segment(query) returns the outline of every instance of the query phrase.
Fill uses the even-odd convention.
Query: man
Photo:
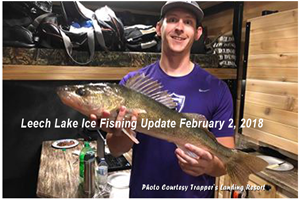
[[[231,95],[226,84],[190,61],[190,52],[193,42],[199,39],[202,33],[202,29],[200,25],[203,16],[203,12],[196,2],[186,1],[172,1],[166,3],[161,10],[161,19],[156,26],[157,34],[162,38],[162,50],[160,60],[138,71],[131,73],[124,77],[120,84],[124,84],[128,79],[138,73],[142,73],[162,83],[164,90],[168,90],[172,95],[174,99],[180,102],[177,109],[180,112],[196,113],[204,115],[209,121],[225,121],[223,129],[214,128],[210,129],[220,143],[228,147],[234,147],[233,129],[228,128],[233,109]],[[213,197],[213,188],[215,177],[225,174],[225,169],[223,163],[209,152],[188,143],[185,145],[185,149],[194,153],[199,157],[193,158],[188,155],[174,144],[142,134],[137,133],[136,137],[140,144],[136,145],[119,129],[104,129],[108,132],[107,137],[107,142],[112,154],[118,156],[128,151],[133,147],[133,159],[130,184],[130,197],[137,197],[141,198],[146,197],[167,197],[171,198],[180,197]],[[121,107],[117,119],[121,122],[126,112],[126,107]],[[196,189],[204,185],[209,190],[205,191]],[[105,110],[102,114],[103,117],[108,117],[109,113]],[[137,118],[138,114],[131,117],[134,122]],[[95,115],[90,117],[95,119]]]

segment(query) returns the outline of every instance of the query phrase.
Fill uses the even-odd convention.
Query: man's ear
[[[158,36],[161,36],[161,27],[162,25],[160,21],[158,23],[157,21],[156,28],[156,32]]]
[[[200,26],[196,29],[195,40],[195,41],[199,40],[199,39],[201,36],[203,32],[203,30],[201,26]]]

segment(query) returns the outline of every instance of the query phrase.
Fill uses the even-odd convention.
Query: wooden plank
[[[258,104],[264,105],[267,106],[272,107],[283,110],[295,112],[298,112],[298,98],[296,98],[292,96],[285,96],[269,94],[262,93],[258,92],[246,91],[245,97],[246,101],[252,102]]]
[[[123,78],[127,74],[132,71],[135,71],[141,68],[127,67],[91,67],[59,66],[40,66],[28,65],[24,66],[16,65],[4,65],[3,70],[3,80],[101,80],[119,80]],[[221,79],[236,79],[236,69],[225,69],[209,68],[205,68],[205,70],[212,74]]]
[[[282,189],[280,186],[277,190],[275,197],[276,198],[298,198],[298,191],[295,196],[293,193],[289,192],[288,191],[283,189]]]
[[[266,68],[270,67],[275,68],[298,68],[298,53],[278,53],[276,54],[255,54],[249,55],[248,60],[248,66],[246,67],[250,68],[254,67],[258,69],[267,67]]]
[[[293,38],[281,39],[264,40],[260,41],[256,41],[250,36],[249,55],[256,54],[285,53],[297,53],[298,51],[298,39],[297,37]]]
[[[292,9],[294,10],[290,10],[272,14],[271,15],[267,15],[254,18],[247,20],[251,22],[251,29],[255,29],[263,27],[277,26],[281,26],[281,25],[293,23],[298,23],[298,9]]]
[[[63,198],[77,198],[88,197],[83,191],[79,179],[79,157],[72,154],[73,151],[77,150],[81,150],[83,146],[83,141],[79,141],[79,144],[74,148],[67,149],[64,151],[60,149],[53,148],[51,145],[54,141],[44,141],[42,145],[42,150],[40,162],[40,166],[38,176],[37,193],[36,191],[38,197]],[[94,142],[90,142],[91,147],[96,149],[97,145],[96,141],[92,141]],[[127,158],[132,155],[130,152],[123,155]],[[121,172],[130,172],[130,170],[124,170]],[[112,174],[116,172],[109,172],[108,176]],[[128,198],[128,195],[123,197]]]
[[[73,150],[79,150],[82,148],[82,144],[80,144],[75,148],[71,150],[62,151],[61,149],[56,149],[51,147],[52,141],[46,141],[48,142],[43,142],[40,162],[40,166],[38,178],[37,191],[37,197],[49,197],[70,198],[79,197],[77,193],[79,193],[79,169],[78,156],[71,155]]]
[[[215,189],[214,192],[214,198],[219,198],[220,196],[219,197],[220,190],[219,189]],[[216,177],[215,180],[215,185],[216,187],[220,187],[219,183],[220,179],[220,177]]]
[[[277,191],[275,197],[276,198],[289,198],[289,197]]]
[[[276,95],[289,96],[296,98],[298,98],[298,83],[284,82],[269,81],[253,79],[247,79],[246,84],[246,91],[260,92],[263,93]]]
[[[204,17],[203,23],[203,27],[206,27],[208,32],[208,35],[216,37],[220,35],[228,32],[232,32],[233,16],[233,9],[230,9],[223,12],[218,13],[207,17]]]
[[[250,181],[247,183],[251,186],[255,186],[253,187],[260,186],[268,185],[272,188],[268,191],[264,190],[252,190],[254,191],[249,190],[248,195],[249,198],[274,198],[275,196],[276,191],[276,187],[272,184],[260,178],[255,175],[251,174],[249,177]]]
[[[266,67],[264,68],[259,69],[255,68],[249,68],[247,71],[247,78],[252,79],[256,79],[273,81],[290,82],[298,82],[298,68],[278,68]]]
[[[290,82],[298,82],[298,68],[278,68],[266,67],[258,69],[254,67],[252,68],[248,68],[247,71],[247,79],[252,79],[269,80],[273,81]]]
[[[251,26],[251,30],[250,33],[252,41],[270,40],[273,39],[280,39],[293,38],[298,36],[298,24],[296,23],[292,23],[290,24],[285,24],[278,26],[273,26],[261,27],[256,29]]]
[[[219,4],[223,2],[220,1],[216,1],[212,2],[198,2],[199,6],[204,10],[205,9]]]
[[[261,16],[263,10],[277,10],[280,12],[281,12],[293,9],[297,9],[298,7],[298,2],[296,1],[265,1],[263,2],[259,1],[253,2],[255,1],[245,1],[244,4],[243,21],[247,21],[249,19]]]
[[[86,67],[64,66],[38,66],[30,65],[32,66],[9,65],[5,65],[3,69],[3,79],[6,80],[77,80],[97,80],[101,79],[106,80],[119,80],[123,77],[130,72],[138,69],[139,68],[126,67],[122,68],[118,67]]]
[[[221,68],[217,69],[219,68],[205,68],[203,69],[215,76],[221,79],[236,79],[237,74],[237,70],[235,69],[231,69]]]
[[[255,129],[272,134],[292,141],[298,143],[298,128],[288,125],[283,124],[278,122],[270,121],[272,120],[263,119],[263,125],[260,129],[258,126],[258,121],[260,118],[253,116],[245,114],[244,115],[244,119],[247,121],[249,119],[252,121],[256,120],[257,118],[257,122],[255,127],[254,128],[254,123],[253,121],[251,127],[251,128]]]
[[[221,35],[232,35],[232,24],[228,24],[225,26],[221,27],[211,28],[209,31],[209,38],[213,40],[220,36]]]
[[[247,128],[243,129],[243,134],[259,141],[264,142],[271,145],[285,150],[295,154],[298,154],[298,143],[282,138],[265,132],[258,130],[250,128]]]
[[[287,111],[282,110],[263,105],[252,103],[251,103],[247,101],[245,103],[244,114],[246,114],[254,116],[258,118],[261,118],[266,119],[284,124],[289,125],[294,127],[298,127],[298,114],[293,112]]]

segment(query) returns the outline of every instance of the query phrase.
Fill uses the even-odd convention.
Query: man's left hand
[[[182,150],[178,147],[175,151],[175,153],[178,159],[178,162],[182,170],[188,174],[197,177],[195,176],[200,176],[200,175],[209,173],[213,166],[214,160],[214,156],[209,152],[205,150],[190,144],[185,144],[184,146],[187,150],[192,152],[196,154],[198,157],[194,158],[188,155]]]

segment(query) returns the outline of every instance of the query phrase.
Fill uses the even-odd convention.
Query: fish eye
[[[75,93],[80,96],[84,96],[88,93],[86,89],[84,88],[80,88],[76,90]]]

